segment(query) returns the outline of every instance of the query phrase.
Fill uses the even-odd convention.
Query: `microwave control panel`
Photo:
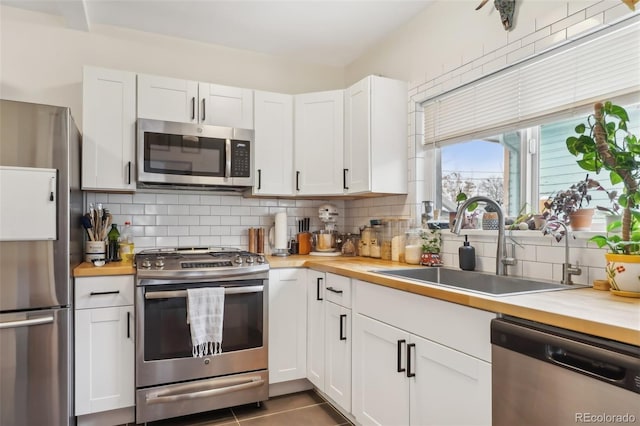
[[[231,140],[231,177],[250,177],[250,170],[251,166],[250,157],[250,141]]]

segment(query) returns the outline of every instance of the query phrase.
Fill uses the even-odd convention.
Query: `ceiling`
[[[325,65],[342,67],[350,63],[390,33],[405,23],[430,4],[432,0],[199,0],[0,0],[4,5],[63,16],[67,26],[76,30],[91,31],[92,25],[102,24],[226,46],[232,48],[247,50]]]

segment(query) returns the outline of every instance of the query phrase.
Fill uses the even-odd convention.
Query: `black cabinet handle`
[[[132,163],[133,162],[129,161],[127,166],[128,170],[128,182],[127,182],[130,186],[131,182],[131,169]]]
[[[411,349],[416,347],[415,346],[415,342],[407,345],[407,374],[406,374],[408,378],[413,377],[415,377],[415,372],[412,372],[411,361]]]
[[[300,191],[299,185],[299,181],[300,171],[296,171],[296,191]]]
[[[257,189],[260,190],[261,188],[261,169],[256,170],[258,171],[258,182]]]
[[[343,189],[347,190],[350,188],[347,185],[346,174],[347,176],[348,169],[344,168],[346,169],[343,169]]]
[[[191,116],[191,120],[195,120],[195,97],[192,97],[191,106],[192,112]]]
[[[345,324],[346,326],[346,321],[347,315],[345,314],[341,314],[340,317],[340,340],[347,340],[347,338],[344,334],[345,330],[344,329]]]
[[[326,287],[326,290],[328,290],[334,293],[338,294],[342,294],[343,292],[344,291],[340,290],[334,288],[330,286],[331,287]]]
[[[206,100],[204,97],[202,100],[202,122],[204,122],[206,117],[206,107],[205,102],[206,104]]]
[[[318,279],[317,277],[317,299],[318,301],[322,301],[323,300],[320,295],[321,281],[324,279],[319,277]]]
[[[90,292],[90,296],[107,295],[119,294],[119,290],[117,290],[115,291],[95,292]]]
[[[130,338],[130,320],[131,314],[128,310],[127,315],[127,338]]]
[[[405,370],[402,366],[402,345],[406,343],[406,339],[402,339],[397,341],[397,372],[401,373],[405,371]]]

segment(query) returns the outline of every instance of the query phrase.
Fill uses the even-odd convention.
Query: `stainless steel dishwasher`
[[[634,346],[520,319],[504,317],[493,320],[491,326],[492,360],[492,408],[493,426],[521,426],[574,425],[582,423],[609,424],[640,424],[640,347]]]

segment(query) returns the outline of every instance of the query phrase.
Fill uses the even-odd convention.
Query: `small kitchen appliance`
[[[313,232],[312,239],[312,248],[311,255],[328,256],[337,256],[341,255],[339,244],[340,239],[336,230],[336,224],[338,217],[338,211],[336,206],[331,204],[324,204],[319,207],[318,213],[320,219],[324,224],[324,229]]]
[[[275,216],[275,221],[274,225],[270,230],[269,238],[270,242],[272,255],[275,256],[284,257],[289,255],[289,249],[287,227],[287,216],[286,212],[278,212]]]
[[[147,249],[136,255],[136,421],[140,423],[268,400],[268,283],[269,265],[263,255],[224,247]],[[224,288],[224,311],[222,331],[222,353],[201,357],[193,357],[190,329],[187,319],[187,290],[194,288]]]

